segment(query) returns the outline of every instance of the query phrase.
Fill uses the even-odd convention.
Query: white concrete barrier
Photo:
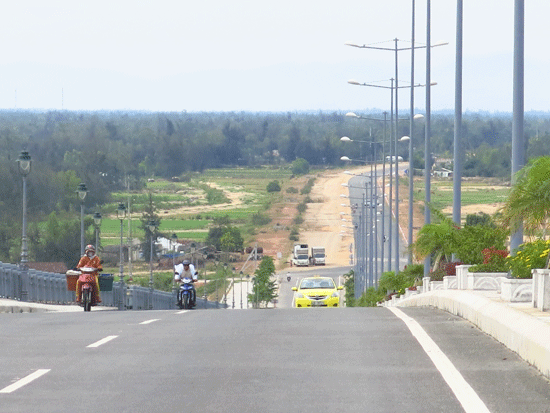
[[[533,283],[533,288],[532,303],[534,307],[542,311],[546,311],[550,310],[550,270],[546,269],[532,269]]]

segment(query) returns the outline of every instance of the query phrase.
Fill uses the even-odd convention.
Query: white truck
[[[306,244],[295,244],[293,249],[292,264],[294,266],[309,266],[308,245]]]
[[[323,247],[311,247],[311,253],[309,258],[311,266],[312,265],[325,265],[326,263],[325,248]]]

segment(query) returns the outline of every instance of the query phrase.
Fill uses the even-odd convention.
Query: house
[[[445,178],[452,178],[453,174],[453,171],[445,168],[440,168],[438,169],[433,171],[433,175],[434,177]]]

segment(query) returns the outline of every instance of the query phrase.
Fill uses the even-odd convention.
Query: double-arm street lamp
[[[125,218],[126,214],[126,208],[124,203],[119,203],[117,209],[117,217],[120,221],[120,244],[119,253],[120,265],[119,269],[120,283],[120,288],[121,292],[120,293],[119,310],[125,310],[124,300],[125,292],[124,286],[123,265],[124,260],[123,259],[123,222]]]
[[[22,245],[20,267],[22,272],[21,279],[21,292],[20,299],[26,302],[28,293],[27,285],[28,265],[27,266],[28,258],[27,236],[26,232],[27,228],[27,183],[26,179],[31,170],[31,157],[27,151],[21,151],[17,161],[18,163],[18,168],[23,180],[23,196],[22,201],[23,205],[22,228]]]
[[[81,251],[81,255],[84,255],[85,243],[84,220],[84,201],[86,197],[88,190],[85,184],[81,182],[78,186],[76,191],[81,202]]]

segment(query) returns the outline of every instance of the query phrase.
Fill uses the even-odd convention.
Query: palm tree
[[[419,232],[416,241],[411,245],[411,249],[417,258],[422,259],[431,254],[435,256],[433,263],[433,271],[437,270],[441,260],[445,257],[449,258],[454,253],[456,242],[458,229],[454,224],[452,220],[447,217],[441,212],[430,206],[433,215],[438,218],[440,222],[427,224],[422,227]]]
[[[514,185],[502,211],[504,223],[514,232],[518,230],[520,222],[523,222],[524,228],[530,235],[536,235],[537,231],[541,230],[545,231],[547,222],[550,215],[550,157],[540,157],[530,161],[527,165],[518,172],[516,178],[516,184]]]
[[[544,239],[546,238],[546,229],[550,213],[550,157],[546,156],[530,160],[526,166],[519,171],[516,176],[516,183],[513,187],[509,196],[502,210],[502,216],[504,224],[508,226],[512,233],[518,230],[521,223],[523,223],[524,230],[529,235]],[[550,254],[548,255],[546,268],[550,260]]]

